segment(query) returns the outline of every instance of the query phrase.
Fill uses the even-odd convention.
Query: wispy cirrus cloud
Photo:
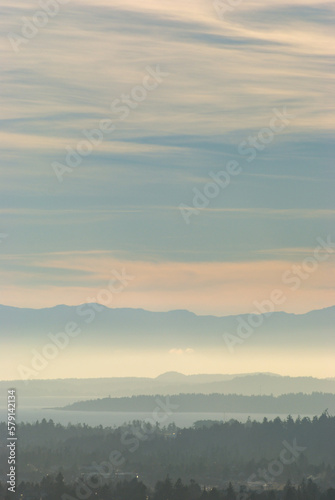
[[[22,33],[22,17],[31,18],[39,7],[33,2],[4,0],[0,24],[2,61],[2,118],[0,122],[3,174],[0,188],[5,231],[10,235],[0,257],[13,264],[6,276],[5,296],[13,303],[54,303],[61,299],[61,285],[67,289],[63,299],[74,304],[86,297],[104,276],[101,264],[136,262],[138,274],[151,276],[129,299],[130,304],[165,308],[175,307],[179,299],[185,308],[203,311],[203,293],[209,293],[215,311],[236,310],[234,304],[241,300],[241,309],[248,309],[248,299],[258,291],[257,277],[251,272],[254,265],[260,274],[268,273],[276,281],[267,264],[278,270],[286,258],[295,263],[300,249],[312,248],[316,236],[333,232],[334,203],[333,148],[332,72],[331,59],[334,54],[333,7],[330,1],[317,4],[311,0],[275,0],[270,4],[260,0],[242,2],[222,20],[217,17],[212,1],[146,0],[140,4],[134,0],[79,0],[64,4],[57,15],[15,54],[7,33]],[[170,76],[107,138],[59,185],[50,164],[63,160],[67,147],[75,148],[85,129],[95,129],[101,119],[112,117],[111,104],[139,84],[148,65],[161,67]],[[219,171],[233,158],[244,170],[187,230],[177,209],[180,202],[191,203],[193,185],[201,191],[211,171]],[[290,127],[260,154],[252,166],[238,153],[238,144],[268,125],[273,108],[286,108],[295,116]],[[301,309],[330,301],[325,291],[329,285],[325,273],[313,291],[304,292],[287,307]],[[89,267],[83,256],[78,260],[78,248],[95,256]],[[68,251],[67,256],[52,260],[50,254]],[[170,274],[181,272],[182,280],[171,280]],[[224,297],[224,305],[217,299],[216,294]],[[159,297],[151,292],[157,286]],[[205,286],[207,271],[211,277]]]

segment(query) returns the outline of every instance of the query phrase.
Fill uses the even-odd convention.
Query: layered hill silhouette
[[[130,412],[150,412],[158,407],[163,412],[165,407],[171,412],[210,412],[223,414],[227,412],[248,413],[283,414],[319,415],[325,411],[335,414],[335,394],[316,393],[310,394],[297,393],[299,394],[287,394],[276,397],[272,396],[245,396],[233,394],[224,395],[220,394],[183,394],[168,396],[159,395],[151,396],[137,396],[117,398],[105,398],[76,402],[59,409],[71,411],[95,411]]]
[[[69,322],[76,323],[81,333],[71,341],[70,351],[76,363],[80,363],[82,353],[92,353],[92,363],[98,364],[100,355],[108,356],[109,352],[122,351],[135,353],[139,351],[167,353],[173,348],[185,350],[191,347],[196,353],[203,353],[209,360],[211,355],[219,352],[223,355],[230,356],[223,338],[225,334],[235,335],[250,328],[250,315],[226,316],[199,316],[188,311],[152,312],[139,309],[112,309],[96,304],[84,304],[77,306],[59,306],[42,309],[24,309],[0,305],[0,328],[4,349],[8,351],[8,356],[15,351],[24,353],[23,365],[30,367],[33,349],[40,352],[50,340],[49,335],[55,336],[62,333]],[[284,377],[269,373],[242,373],[238,374],[224,373],[225,367],[223,360],[221,374],[201,374],[201,362],[196,375],[186,375],[176,372],[165,373],[156,378],[142,377],[128,377],[44,380],[18,380],[14,386],[21,390],[22,397],[65,397],[78,399],[110,396],[115,397],[141,395],[192,393],[212,394],[275,395],[304,392],[309,394],[313,392],[335,393],[335,379],[319,379],[311,377]],[[289,352],[293,359],[299,359],[300,353],[318,353],[320,362],[324,353],[335,352],[335,336],[333,330],[335,315],[335,306],[313,311],[305,314],[292,314],[277,312],[262,315],[262,325],[254,329],[238,349],[244,349],[247,357],[253,352],[266,356],[266,351],[275,356],[280,351],[285,363],[285,352]],[[0,390],[6,391],[9,381],[0,383]],[[58,357],[57,361],[60,374],[62,358]],[[44,372],[40,371],[35,378],[43,378]],[[242,362],[236,370],[242,371]],[[168,362],[163,368],[168,368]]]
[[[333,327],[335,320],[335,306],[302,314],[290,314],[283,312],[275,312],[263,315],[262,324],[256,328],[250,327],[250,314],[220,317],[212,316],[200,316],[185,310],[178,310],[167,312],[152,312],[140,309],[131,309],[127,308],[113,309],[95,304],[83,304],[78,306],[70,306],[60,305],[55,307],[42,309],[26,309],[0,305],[0,326],[3,338],[10,336],[11,344],[26,342],[29,343],[46,340],[49,332],[53,334],[64,331],[65,325],[70,321],[74,322],[81,328],[80,344],[89,346],[101,343],[107,347],[123,348],[130,345],[134,348],[168,348],[175,345],[185,349],[189,347],[200,348],[208,348],[223,345],[223,335],[228,334],[235,335],[240,331],[249,333],[248,346],[299,348],[327,348],[331,349],[335,347],[335,337],[333,333]]]
[[[31,398],[37,397],[41,398],[51,396],[78,399],[97,397],[121,397],[137,395],[154,395],[159,394],[164,395],[184,393],[199,393],[207,395],[215,393],[224,394],[233,394],[249,396],[254,395],[272,395],[277,396],[290,393],[303,393],[310,394],[314,392],[319,392],[335,394],[335,380],[327,379],[319,379],[311,377],[290,377],[267,373],[251,374],[208,374],[186,375],[175,372],[169,372],[155,378],[133,377],[123,377],[80,379],[32,380],[27,383],[21,380],[0,382],[0,392],[5,393],[10,385],[16,387],[22,397]]]

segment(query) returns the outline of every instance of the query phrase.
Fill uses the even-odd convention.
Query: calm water
[[[65,425],[69,423],[76,424],[80,423],[95,426],[101,425],[106,426],[118,426],[130,421],[137,420],[143,420],[152,422],[156,420],[151,412],[103,412],[81,411],[72,411],[56,410],[51,407],[60,407],[75,401],[75,398],[50,398],[20,398],[17,402],[17,422],[24,422],[33,423],[44,418],[47,420],[52,419],[55,423],[59,423]],[[247,421],[249,414],[245,413],[212,413],[204,412],[194,413],[174,412],[170,416],[164,415],[164,420],[160,420],[161,425],[167,425],[173,422],[180,427],[189,427],[199,420],[211,420],[226,421],[233,419],[243,422]],[[265,416],[270,420],[278,416],[282,419],[286,418],[287,414],[254,414],[250,413],[251,420],[262,421]],[[7,421],[7,412],[6,407],[0,406],[0,421]],[[297,415],[292,415],[294,419]]]

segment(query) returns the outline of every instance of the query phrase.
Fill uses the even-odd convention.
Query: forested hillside
[[[253,396],[248,396],[233,394],[212,394],[208,395],[200,394],[181,394],[168,397],[169,402],[173,407],[175,411],[182,412],[218,412],[222,414],[226,412],[246,413],[279,414],[300,414],[305,415],[312,414],[320,414],[327,408],[331,413],[335,413],[335,394],[316,393],[308,394],[298,393],[300,394],[287,394],[276,397],[263,395]],[[143,396],[137,396],[118,398],[106,398],[77,402],[62,408],[71,411],[109,411],[140,412],[149,412],[157,406],[157,398],[166,399],[164,396]]]
[[[150,486],[169,473],[173,481],[180,478],[184,481],[196,480],[200,484],[221,487],[229,480],[243,484],[250,482],[261,482],[273,485],[284,485],[288,479],[298,484],[304,477],[314,476],[324,485],[331,485],[335,480],[335,418],[324,414],[319,417],[298,419],[294,421],[290,416],[284,421],[278,418],[272,421],[265,420],[261,423],[249,420],[246,424],[234,420],[224,423],[206,421],[197,423],[193,428],[179,429],[173,423],[167,427],[136,421],[117,428],[90,427],[86,425],[70,425],[66,427],[45,421],[20,425],[18,431],[19,453],[19,476],[22,480],[39,481],[46,475],[61,471],[69,482],[84,474],[97,470],[98,464],[104,464],[109,477],[115,478],[122,474],[138,475],[140,479]],[[0,471],[6,471],[6,455],[5,442],[3,437],[0,459]],[[5,436],[6,424],[0,424],[0,436]]]

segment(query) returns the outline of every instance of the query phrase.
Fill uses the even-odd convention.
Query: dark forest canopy
[[[34,424],[19,424],[18,437],[20,455],[18,477],[26,481],[39,481],[46,475],[61,471],[68,482],[88,470],[92,464],[108,463],[111,478],[122,473],[135,474],[151,487],[161,478],[169,474],[174,481],[180,478],[185,482],[193,479],[203,485],[221,487],[228,481],[234,481],[240,484],[259,481],[284,485],[288,479],[297,484],[305,477],[314,477],[325,487],[335,485],[335,418],[325,412],[319,417],[294,419],[290,416],[283,420],[279,418],[269,421],[265,418],[263,422],[249,421],[243,423],[233,420],[226,422],[200,421],[191,428],[180,429],[173,424],[165,426],[136,420],[119,427],[91,427],[81,424],[64,426],[43,420]],[[7,458],[4,445],[0,449],[0,471],[5,471]],[[6,423],[0,423],[0,436],[6,435]],[[270,473],[275,462],[280,475]]]
[[[20,483],[17,489],[17,494],[22,498],[33,500],[76,500],[83,498],[87,500],[221,500],[335,500],[335,489],[331,487],[326,489],[322,489],[310,479],[304,480],[298,485],[292,485],[289,480],[283,489],[279,490],[273,489],[265,490],[261,489],[253,490],[246,487],[233,485],[230,481],[224,488],[209,488],[201,487],[194,479],[185,485],[179,477],[174,483],[168,476],[165,480],[158,480],[154,488],[149,488],[141,481],[136,478],[129,481],[121,481],[115,482],[107,481],[102,485],[90,483],[90,486],[84,483],[75,483],[65,484],[63,475],[59,473],[56,477],[45,476],[39,484],[26,482]],[[6,492],[4,487],[0,482],[0,500],[7,500],[11,498]]]

